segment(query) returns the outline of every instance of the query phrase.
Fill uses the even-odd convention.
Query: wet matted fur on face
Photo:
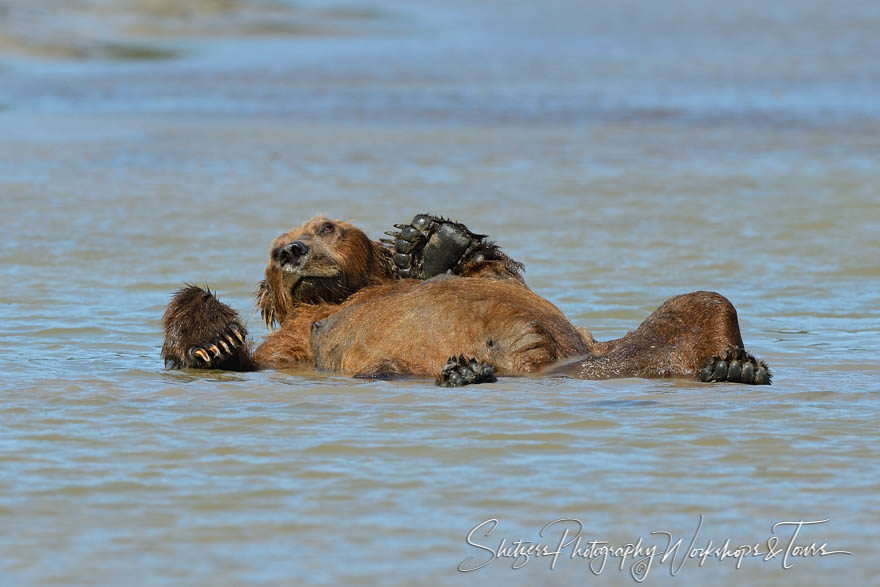
[[[371,240],[360,230],[347,222],[319,216],[298,227],[279,236],[271,244],[269,261],[265,270],[265,277],[259,284],[255,295],[257,308],[267,326],[273,330],[291,314],[297,306],[304,304],[340,303],[357,291],[396,278],[390,248]]]

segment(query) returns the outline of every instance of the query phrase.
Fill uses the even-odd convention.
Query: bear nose
[[[299,260],[309,252],[309,247],[301,241],[294,241],[281,248],[279,252],[278,257],[280,264],[283,265],[297,262]]]

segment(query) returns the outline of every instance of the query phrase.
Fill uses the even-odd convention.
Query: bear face
[[[394,279],[395,273],[390,250],[379,243],[372,241],[360,230],[347,222],[318,216],[274,239],[271,245],[264,280],[260,282],[256,295],[256,306],[267,326],[272,329],[281,324],[301,305],[338,304],[360,289]]]

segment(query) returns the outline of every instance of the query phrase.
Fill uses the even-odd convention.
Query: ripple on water
[[[567,558],[552,572],[537,559],[515,572],[505,560],[465,577],[454,567],[473,551],[464,540],[469,529],[492,516],[501,520],[492,540],[534,539],[545,522],[569,516],[585,521],[587,537],[629,542],[665,529],[689,539],[703,514],[705,539],[754,544],[780,519],[832,519],[804,539],[855,552],[854,557],[799,560],[784,573],[774,561],[689,565],[675,582],[718,584],[874,584],[880,565],[871,546],[880,543],[880,450],[875,433],[880,394],[877,234],[878,38],[873,3],[843,1],[826,10],[782,3],[632,3],[392,3],[376,0],[377,14],[364,19],[297,4],[282,11],[340,36],[236,35],[256,10],[279,8],[274,3],[189,2],[184,19],[153,15],[176,59],[105,60],[104,40],[76,58],[5,60],[0,73],[0,239],[0,347],[3,362],[0,449],[0,575],[10,584],[216,583],[402,583],[573,584],[587,577],[587,567]],[[771,387],[630,379],[590,382],[563,379],[503,378],[493,385],[447,391],[422,380],[362,382],[305,368],[245,374],[163,370],[159,319],[171,293],[185,281],[209,284],[247,319],[256,341],[265,335],[250,298],[274,236],[317,212],[353,219],[373,236],[425,209],[458,216],[526,263],[529,285],[601,339],[622,336],[669,296],[698,289],[717,290],[735,302],[746,346],[770,363],[776,377]],[[135,4],[181,13],[176,2],[54,3],[40,16],[23,0],[0,0],[12,20],[0,45],[17,52],[25,42],[88,45],[89,19],[104,19],[122,47],[151,45],[118,28],[139,25],[119,11]],[[195,45],[174,35],[215,24]],[[630,580],[610,564],[602,576]],[[52,24],[29,41],[27,31]]]

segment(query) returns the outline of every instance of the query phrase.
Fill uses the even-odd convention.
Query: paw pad
[[[482,241],[485,237],[471,232],[465,225],[442,218],[426,214],[415,215],[410,224],[395,224],[396,232],[389,231],[385,233],[393,238],[381,240],[386,244],[393,247],[395,252],[393,260],[401,277],[425,279],[444,273],[454,268],[472,247]]]
[[[704,382],[723,381],[762,385],[771,383],[772,375],[768,367],[764,361],[759,360],[741,348],[730,348],[720,355],[713,356],[707,365],[702,368],[699,373],[699,379]]]
[[[456,357],[450,357],[440,374],[437,380],[437,385],[448,387],[454,387],[475,384],[493,382],[497,380],[494,374],[494,367],[486,363],[482,363],[473,358],[467,359],[463,354]]]

